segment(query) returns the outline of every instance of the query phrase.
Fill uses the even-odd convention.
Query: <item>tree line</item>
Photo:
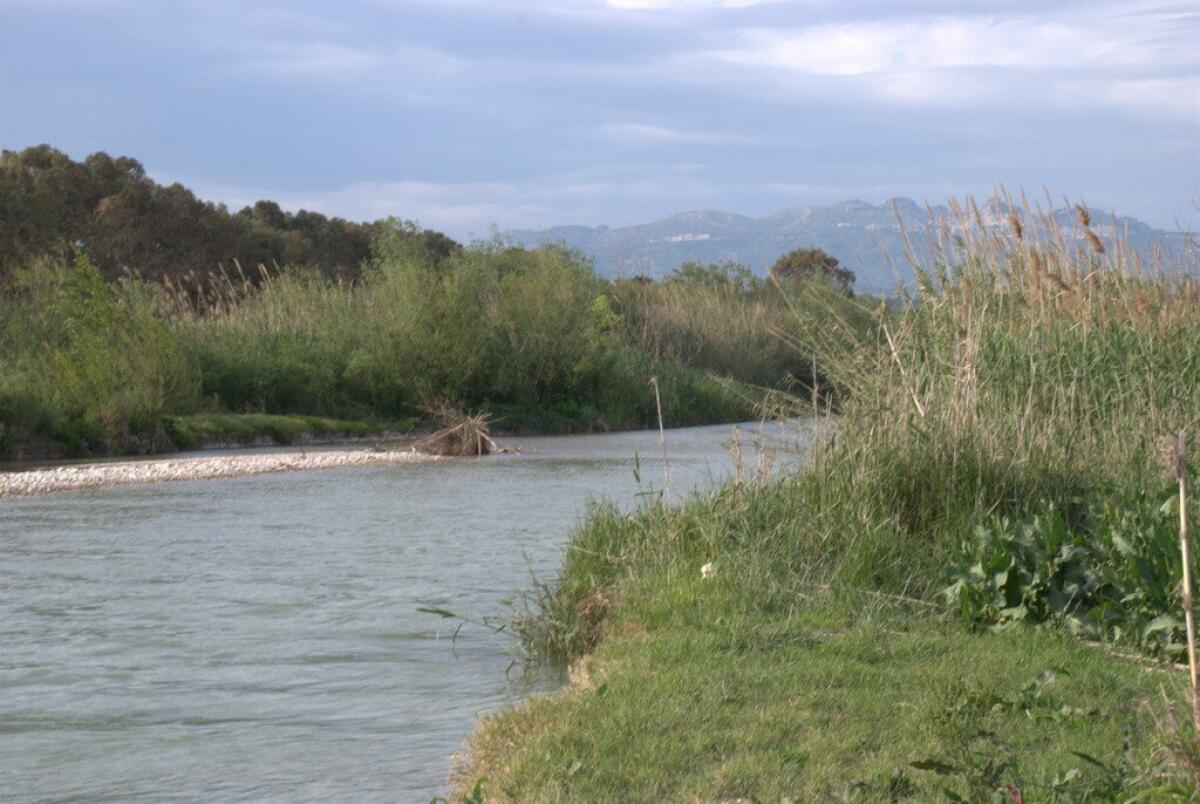
[[[286,212],[276,202],[263,200],[232,213],[223,205],[202,200],[182,184],[161,185],[149,178],[138,160],[97,152],[78,162],[53,147],[44,144],[17,151],[4,150],[0,156],[0,283],[4,283],[18,266],[36,256],[68,248],[79,249],[110,281],[130,271],[147,279],[192,284],[218,272],[242,266],[253,278],[258,276],[258,266],[309,266],[332,278],[354,278],[371,253],[371,245],[380,233],[395,226],[389,221],[359,223],[310,211]],[[439,231],[403,228],[405,236],[419,238],[430,252],[445,256],[460,246]]]
[[[416,239],[435,262],[462,248],[443,233],[385,220],[369,223],[355,222],[310,211],[286,212],[274,201],[261,200],[232,214],[223,204],[204,201],[180,183],[163,186],[150,179],[139,161],[98,152],[79,162],[45,143],[19,151],[0,151],[0,286],[5,285],[18,266],[37,256],[70,251],[82,251],[105,279],[113,280],[129,272],[145,279],[193,287],[222,272],[245,271],[246,277],[257,284],[261,265],[273,273],[281,266],[313,268],[332,279],[354,279],[372,255],[372,244],[385,235]],[[820,249],[800,248],[783,255],[769,271],[776,280],[822,277],[850,293],[855,275]],[[749,270],[742,268],[741,282],[750,280]]]

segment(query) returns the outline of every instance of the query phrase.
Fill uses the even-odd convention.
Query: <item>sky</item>
[[[0,0],[0,146],[12,150],[47,142],[78,159],[98,150],[137,158],[157,181],[185,183],[203,197],[237,208],[260,198],[353,219],[409,218],[459,237],[485,236],[491,228],[538,228],[563,224],[626,225],[681,211],[708,208],[761,216],[788,207],[856,198],[876,204],[897,195],[935,203],[968,193],[986,197],[997,183],[1043,196],[1043,190],[1168,228],[1200,228],[1200,0],[919,0],[774,0],[532,0],[521,2],[354,0]]]

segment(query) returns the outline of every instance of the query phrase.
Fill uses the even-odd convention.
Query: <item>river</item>
[[[375,466],[111,488],[0,501],[0,796],[9,801],[95,799],[358,800],[425,801],[443,792],[451,754],[461,747],[477,716],[530,694],[529,683],[509,680],[514,647],[508,636],[467,624],[452,641],[455,622],[417,610],[430,604],[475,619],[504,614],[507,599],[528,586],[530,574],[552,578],[567,539],[592,499],[609,498],[628,508],[649,488],[664,485],[657,431],[507,439],[523,448],[519,455],[407,465]],[[667,431],[673,497],[730,474],[729,426]],[[766,425],[770,443],[792,449],[807,438],[803,425]]]

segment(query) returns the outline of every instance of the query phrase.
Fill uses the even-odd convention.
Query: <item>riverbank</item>
[[[933,243],[936,264],[962,267],[926,275],[919,300],[899,310],[878,309],[867,335],[834,317],[798,315],[788,337],[813,354],[841,403],[838,430],[813,449],[810,465],[778,481],[734,483],[676,509],[652,503],[630,514],[597,507],[569,542],[555,583],[532,591],[530,610],[512,625],[535,664],[571,668],[572,686],[481,720],[453,782],[459,795],[480,787],[485,799],[526,801],[939,800],[972,801],[1195,800],[1200,788],[1200,744],[1188,714],[1187,675],[1173,668],[1185,645],[1179,540],[1181,498],[1187,498],[1186,520],[1200,521],[1200,482],[1192,471],[1200,422],[1200,284],[1178,268],[1145,269],[1120,243],[1107,252],[1088,246],[1089,217],[1081,207],[1078,238],[1046,222],[1014,221],[1012,237],[968,238],[946,253]],[[1190,432],[1192,448],[1164,459],[1164,441]],[[1049,233],[1040,243],[1026,243],[1022,233],[1038,228]],[[955,231],[972,232],[969,208]]]
[[[198,299],[191,290],[134,281],[108,284],[84,256],[47,256],[16,267],[0,298],[0,459],[146,454],[198,446],[204,437],[283,440],[313,429],[312,416],[345,430],[347,418],[369,420],[374,428],[421,414],[431,405],[447,404],[492,413],[498,428],[531,432],[608,431],[653,426],[660,416],[675,426],[754,419],[765,390],[810,383],[810,362],[770,334],[790,313],[773,285],[728,271],[676,277],[652,288],[603,280],[581,256],[552,246],[532,251],[484,244],[443,256],[413,252],[410,240],[393,231],[378,244],[378,255],[354,283],[331,282],[304,270],[285,270],[242,288],[219,279],[220,292]],[[210,434],[198,422],[231,418],[221,410],[248,421],[260,413],[280,416],[245,433],[222,424]],[[842,299],[839,291],[821,286],[803,294],[824,305],[822,293]]]
[[[442,459],[409,449],[358,449],[354,450],[323,450],[310,453],[232,454],[132,461],[122,461],[0,472],[0,498],[26,496],[122,485],[237,477],[248,475],[388,464],[430,462]]]
[[[657,599],[624,600],[595,652],[573,666],[567,689],[482,719],[451,776],[452,800],[460,800],[478,785],[486,801],[806,801],[989,800],[998,787],[1012,782],[1027,801],[1112,800],[1136,785],[1164,759],[1164,690],[1174,699],[1186,682],[1186,670],[1174,672],[1105,654],[1061,633],[1023,629],[1006,634],[967,635],[954,623],[902,602],[797,594],[793,613],[741,611],[718,574],[704,581],[699,568]],[[1186,706],[1178,706],[1174,717],[1186,721]],[[717,573],[739,569],[726,563]]]
[[[986,800],[1008,784],[1028,801],[1112,800],[1127,792],[1187,780],[1176,747],[1187,744],[1186,670],[1115,644],[1093,645],[1063,630],[1014,625],[1000,632],[969,633],[938,595],[923,590],[914,571],[911,591],[853,571],[900,563],[904,545],[873,543],[834,483],[826,484],[826,464],[773,484],[730,486],[678,509],[648,508],[625,517],[601,510],[570,541],[557,588],[542,595],[536,620],[517,623],[536,654],[570,663],[565,689],[482,718],[451,771],[452,801],[479,789],[487,801]],[[909,556],[908,568],[945,559],[927,546]],[[819,511],[822,493],[843,518]]]
[[[338,419],[304,415],[242,414],[209,414],[165,416],[164,426],[174,446],[181,450],[219,448],[238,446],[278,446],[353,443],[371,440],[390,440],[414,435],[421,421],[416,417],[388,421]]]
[[[415,435],[421,420],[416,417],[388,421],[339,419],[305,415],[205,413],[199,414],[163,416],[159,426],[152,434],[121,439],[73,437],[70,433],[57,433],[52,437],[30,431],[0,432],[0,459],[18,463],[83,458],[170,454],[183,451],[251,446],[255,447],[346,444],[394,440]]]

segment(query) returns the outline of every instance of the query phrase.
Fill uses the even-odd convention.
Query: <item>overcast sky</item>
[[[854,198],[875,202],[899,195],[937,202],[966,192],[985,194],[997,181],[1039,193],[1044,188],[1162,226],[1200,225],[1200,1],[1017,0],[893,2],[617,0],[273,2],[269,0],[0,0],[0,145],[13,150],[46,141],[79,159],[96,150],[138,158],[158,181],[181,181],[203,196],[236,207],[260,198],[357,219],[404,216],[461,237],[501,228],[579,223],[620,225],[699,207],[762,215],[789,206]]]

